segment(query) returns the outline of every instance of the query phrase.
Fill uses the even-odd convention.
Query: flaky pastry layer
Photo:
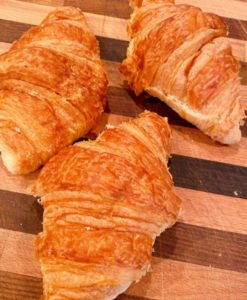
[[[157,0],[132,1],[134,9],[128,28],[129,35],[131,39],[126,58],[119,69],[124,75],[130,86],[137,95],[145,91],[165,102],[181,116],[215,140],[225,144],[231,144],[239,142],[241,138],[240,126],[244,117],[244,111],[240,104],[239,87],[239,64],[232,54],[232,50],[229,42],[226,38],[227,32],[227,27],[220,17],[213,14],[203,12],[198,8],[187,5],[175,5],[173,1]]]
[[[62,148],[70,144],[87,133],[95,124],[104,109],[107,84],[106,75],[100,60],[98,44],[95,37],[89,28],[82,12],[78,9],[70,7],[61,7],[50,13],[40,25],[32,28],[22,35],[20,39],[16,41],[8,52],[0,56],[0,149],[4,165],[11,173],[20,174],[28,173],[36,169]]]
[[[170,152],[170,138],[171,132],[167,121],[156,114],[144,111],[138,118],[106,130],[94,141],[81,142],[62,150],[48,162],[41,172],[37,181],[32,188],[32,193],[41,197],[41,202],[44,207],[43,232],[38,236],[36,243],[36,252],[41,263],[43,278],[45,299],[86,299],[95,299],[100,300],[113,299],[128,288],[131,283],[139,280],[149,270],[153,245],[156,237],[163,231],[175,223],[180,207],[181,201],[174,192],[173,182],[167,167],[167,162]]]

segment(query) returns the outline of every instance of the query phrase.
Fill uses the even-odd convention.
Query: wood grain
[[[176,192],[183,200],[182,205],[181,212],[179,216],[179,221],[184,223],[196,225],[201,226],[208,228],[212,228],[225,231],[246,234],[247,222],[247,201],[241,201],[233,197],[229,197],[188,189],[176,187]]]
[[[187,4],[196,6],[207,12],[214,12],[214,13],[224,17],[231,18],[239,20],[247,20],[246,7],[246,3],[238,1],[230,0],[209,0],[205,1],[199,0],[176,0],[177,5],[178,4]]]
[[[246,298],[247,294],[246,290],[247,280],[246,274],[234,272],[213,268],[209,266],[205,267],[192,264],[173,261],[168,259],[164,260],[157,258],[153,258],[152,265],[152,272],[147,274],[140,282],[132,286],[128,291],[129,294],[144,296],[142,295],[152,296],[157,299],[162,300],[222,300],[242,300]]]
[[[36,234],[42,231],[42,221],[43,211],[42,206],[38,204],[37,199],[29,195],[0,190],[0,205],[1,209],[0,222],[0,228],[4,228],[6,229],[28,233]]]
[[[26,276],[13,273],[9,272],[0,271],[0,296],[2,300],[37,300],[40,296],[42,292],[42,284],[40,279],[30,276]]]
[[[224,20],[228,26],[229,28],[229,36],[230,36],[236,39],[243,40],[247,40],[247,21],[244,21],[227,18],[224,18]]]
[[[233,54],[238,60],[245,62],[247,62],[247,43],[246,41],[240,40],[229,38],[230,43],[231,43]]]
[[[197,129],[192,128],[188,128],[180,126],[172,126],[172,153],[197,158],[213,161],[217,161],[221,163],[225,163],[247,167],[247,162],[246,158],[247,152],[247,138],[243,138],[239,144],[233,145],[229,147],[215,142]]]
[[[160,237],[155,246],[156,253],[152,263],[152,272],[127,291],[127,295],[120,296],[117,300],[216,300],[220,299],[242,300],[247,298],[246,255],[247,202],[243,200],[247,194],[245,183],[247,178],[246,167],[247,138],[243,138],[238,146],[226,147],[213,143],[210,139],[181,119],[164,104],[153,98],[146,99],[145,95],[134,97],[123,84],[123,79],[117,70],[119,63],[125,56],[128,40],[125,28],[130,11],[127,0],[97,0],[93,1],[45,0],[10,1],[2,0],[0,4],[0,29],[0,52],[8,49],[9,43],[16,39],[32,24],[39,23],[45,14],[52,9],[54,5],[73,4],[80,6],[86,11],[89,22],[100,41],[101,50],[110,83],[108,108],[97,128],[90,134],[94,139],[97,133],[102,130],[107,123],[117,124],[132,117],[147,108],[168,116],[171,121],[173,134],[171,167],[177,186],[176,191],[184,200],[178,224]],[[7,173],[0,162],[0,202],[0,227],[7,227],[0,229],[0,299],[22,300],[31,299],[38,299],[42,292],[39,265],[35,258],[33,246],[34,234],[41,230],[42,208],[33,197],[26,194],[26,189],[35,179],[39,172],[23,177],[15,177]],[[181,0],[181,2],[196,5],[206,10],[221,14],[229,26],[234,55],[243,62],[247,62],[247,45],[246,36],[247,26],[246,3],[235,0]],[[241,93],[243,106],[247,109],[247,67],[244,63],[241,72],[242,80]],[[243,129],[243,135],[247,137],[247,125]]]
[[[216,162],[200,159],[182,156],[180,155],[173,155],[169,165],[171,173],[173,177],[175,185],[181,187],[213,193],[240,198],[247,198],[247,185],[242,184],[246,182],[247,174],[247,168],[239,166],[237,167],[233,165],[227,164],[223,164]]]
[[[65,0],[63,5],[73,6],[81,8],[83,11],[93,13],[110,16],[114,17],[121,18],[129,19],[132,10],[129,5],[128,0],[123,0],[119,1],[115,0],[96,0],[92,1],[80,0]]]
[[[191,225],[177,222],[173,227],[167,230],[156,240],[154,249],[155,249],[154,255],[163,258],[173,259],[173,260],[186,262],[230,270],[241,272],[247,272],[247,266],[245,263],[247,259],[246,246],[247,248],[247,239],[246,235],[241,235],[229,232],[225,232]]]

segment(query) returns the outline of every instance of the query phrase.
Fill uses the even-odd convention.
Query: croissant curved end
[[[18,163],[18,160],[16,156],[12,155],[7,151],[5,151],[2,149],[0,149],[1,154],[3,163],[6,168],[13,174],[17,175],[20,174],[20,167]]]
[[[220,142],[227,145],[236,144],[240,142],[241,138],[241,134],[240,125],[238,125],[236,126],[229,131],[229,133],[220,140],[218,141]]]

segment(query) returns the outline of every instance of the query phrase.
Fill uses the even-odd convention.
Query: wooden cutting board
[[[235,300],[247,300],[247,200],[247,126],[242,127],[243,139],[239,145],[228,147],[216,144],[173,112],[163,103],[154,98],[135,97],[123,87],[123,81],[118,71],[119,62],[125,57],[127,45],[126,23],[131,11],[126,0],[36,0],[22,1],[0,0],[0,52],[6,51],[11,43],[32,25],[39,23],[44,16],[57,5],[69,5],[79,7],[86,12],[88,20],[100,43],[101,54],[105,62],[110,85],[108,93],[108,106],[100,123],[91,135],[93,138],[107,123],[115,124],[132,117],[146,109],[157,112],[161,115],[168,116],[173,131],[172,158],[169,165],[175,182],[177,193],[184,199],[182,212],[178,222],[173,228],[168,230],[157,239],[152,266],[152,272],[117,299],[198,300],[228,299]],[[33,242],[36,234],[42,230],[42,209],[33,197],[27,194],[26,188],[36,179],[38,173],[20,177],[12,176],[0,165],[0,299],[22,300],[39,298],[42,292],[39,265],[34,255]],[[229,26],[229,36],[235,56],[242,62],[241,74],[242,78],[241,92],[243,106],[247,108],[247,5],[245,0],[183,0],[176,3],[187,3],[196,5],[207,11],[211,11],[220,14]]]

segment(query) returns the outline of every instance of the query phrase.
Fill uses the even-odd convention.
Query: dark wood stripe
[[[229,28],[229,37],[242,40],[247,40],[247,21],[233,19],[224,17],[223,20],[225,21]],[[247,9],[246,10],[247,12]]]
[[[11,21],[0,19],[0,26],[1,30],[0,41],[1,42],[11,43],[16,40],[26,31],[31,27],[32,27],[32,25]]]
[[[122,62],[124,58],[125,60],[128,45],[128,41],[116,40],[116,39],[101,37],[97,36],[97,38],[99,42],[100,48],[101,58],[105,60],[109,60],[117,62]]]
[[[163,258],[168,258],[180,261],[184,261],[201,265],[210,265],[214,267],[242,272],[247,272],[247,266],[245,263],[247,259],[247,254],[246,250],[247,244],[247,239],[246,235],[207,228],[178,222],[174,227],[168,230],[158,238],[155,244],[155,256]],[[33,197],[12,192],[0,191],[0,205],[2,209],[0,221],[0,228],[23,232],[27,233],[36,234],[42,230],[41,226],[42,218],[42,211],[41,207]],[[182,174],[186,174],[184,171]]]
[[[83,11],[98,14],[110,16],[120,18],[129,19],[132,11],[128,3],[128,0],[98,0],[91,1],[71,0],[65,0],[65,5],[75,6],[81,8]],[[221,17],[229,27],[229,37],[243,40],[247,40],[247,21],[233,19],[231,18]]]
[[[42,226],[43,210],[42,206],[38,204],[37,200],[33,197],[29,195],[0,190],[0,228],[23,232],[27,233],[36,234],[42,230]]]
[[[243,137],[247,137],[247,122],[245,118],[245,122],[243,126],[241,126],[241,130],[242,134]],[[247,111],[245,113],[247,116]]]
[[[110,16],[120,18],[129,19],[132,10],[129,5],[127,0],[122,0],[118,1],[114,0],[95,0],[91,1],[81,0],[65,0],[63,5],[66,5],[78,7],[82,9],[83,11],[91,13]]]
[[[247,199],[247,187],[246,183],[247,175],[247,167],[238,166],[205,160],[196,158],[188,157],[177,155],[173,155],[169,163],[171,173],[173,176],[174,182],[176,186],[218,194],[240,198],[244,198]]]
[[[42,293],[42,283],[41,279],[29,276],[26,276],[12,273],[3,271],[0,271],[0,299],[7,300],[28,300],[26,299],[34,300],[38,300]]]
[[[163,233],[155,242],[155,250],[154,255],[159,257],[202,265],[242,272],[247,272],[247,263],[246,265],[247,257],[247,235],[233,233],[186,224],[178,222],[174,226]]]
[[[241,62],[241,67],[240,71],[241,83],[243,85],[247,85],[247,62]]]

